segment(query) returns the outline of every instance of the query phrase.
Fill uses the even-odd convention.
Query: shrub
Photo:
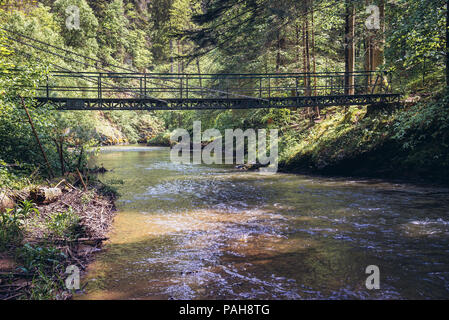
[[[71,207],[67,211],[59,213],[54,214],[51,216],[47,226],[51,236],[62,238],[75,239],[81,234],[80,218],[73,211]]]
[[[21,270],[28,273],[47,273],[52,272],[61,265],[61,263],[67,258],[65,254],[58,249],[53,247],[37,246],[33,246],[29,244],[26,244],[22,247],[16,250],[16,259],[22,265]]]
[[[153,146],[171,146],[172,142],[170,140],[170,133],[166,132],[165,133],[161,133],[149,140],[148,145]]]
[[[39,211],[33,207],[33,203],[25,200],[14,209],[8,209],[4,212],[0,212],[0,250],[5,250],[9,246],[15,245],[21,242],[23,238],[23,232],[22,227],[25,223],[25,219],[32,213],[39,214]]]

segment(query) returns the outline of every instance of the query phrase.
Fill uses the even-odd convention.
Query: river
[[[88,286],[76,299],[419,299],[424,298],[449,299],[449,190],[435,187],[425,187],[374,180],[327,178],[288,174],[262,175],[255,172],[244,172],[229,166],[181,165],[169,162],[169,148],[127,146],[103,148],[95,161],[113,170],[99,177],[102,181],[117,183],[121,195],[117,202],[118,211],[110,236],[103,251],[99,252],[82,280]],[[368,265],[378,265],[380,273],[380,289],[368,290],[365,284],[368,275],[364,272]]]

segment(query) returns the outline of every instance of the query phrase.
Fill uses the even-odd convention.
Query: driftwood
[[[80,179],[80,181],[81,181],[84,188],[84,191],[87,191],[87,187],[83,179],[82,175],[78,169],[78,167],[76,170]]]
[[[77,190],[78,189],[71,184],[65,179],[63,179],[54,187],[57,188],[63,183],[67,186],[73,190]]]
[[[3,211],[7,209],[11,209],[14,208],[15,204],[15,201],[5,192],[0,192],[0,211]]]
[[[62,194],[62,190],[59,188],[54,188],[40,187],[35,190],[30,191],[30,197],[38,203],[44,203],[46,204],[54,202],[59,199],[59,198]]]
[[[6,272],[0,272],[0,276],[11,276],[23,278],[31,278],[35,275],[34,274],[30,273],[22,273]]]
[[[110,238],[104,237],[100,237],[98,238],[85,238],[73,239],[53,238],[32,238],[28,239],[29,241],[36,242],[43,242],[62,243],[81,243],[86,244],[93,243],[97,243],[108,240]]]

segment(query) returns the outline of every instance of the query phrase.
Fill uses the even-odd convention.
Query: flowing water
[[[255,172],[243,172],[228,166],[182,165],[170,163],[168,148],[134,147],[109,147],[103,149],[96,162],[112,170],[99,178],[106,182],[124,182],[118,185],[121,196],[117,202],[118,212],[105,250],[99,253],[83,280],[88,285],[78,299],[377,299],[449,298],[449,190],[369,180],[332,179],[289,174],[261,175]],[[365,283],[368,276],[365,272],[367,265],[377,265],[380,271],[380,290],[367,290]]]

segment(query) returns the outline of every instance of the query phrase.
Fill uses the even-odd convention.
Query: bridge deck
[[[155,99],[135,98],[106,98],[102,99],[94,98],[54,98],[40,97],[36,99],[40,105],[48,103],[60,110],[198,110],[241,109],[264,108],[297,108],[315,106],[319,106],[323,107],[330,106],[363,105],[399,102],[399,94],[370,94],[368,95],[358,95],[344,96],[340,95],[328,96],[268,98],[264,99],[238,98],[199,98],[167,99],[163,102]]]
[[[357,105],[395,102],[399,100],[399,95],[392,92],[391,75],[386,73],[366,72],[283,73],[267,74],[172,74],[69,72],[51,72],[37,87],[39,106],[48,103],[62,110],[182,110],[227,109],[276,108],[298,108],[303,107]],[[5,76],[21,77],[20,71],[10,72]]]

